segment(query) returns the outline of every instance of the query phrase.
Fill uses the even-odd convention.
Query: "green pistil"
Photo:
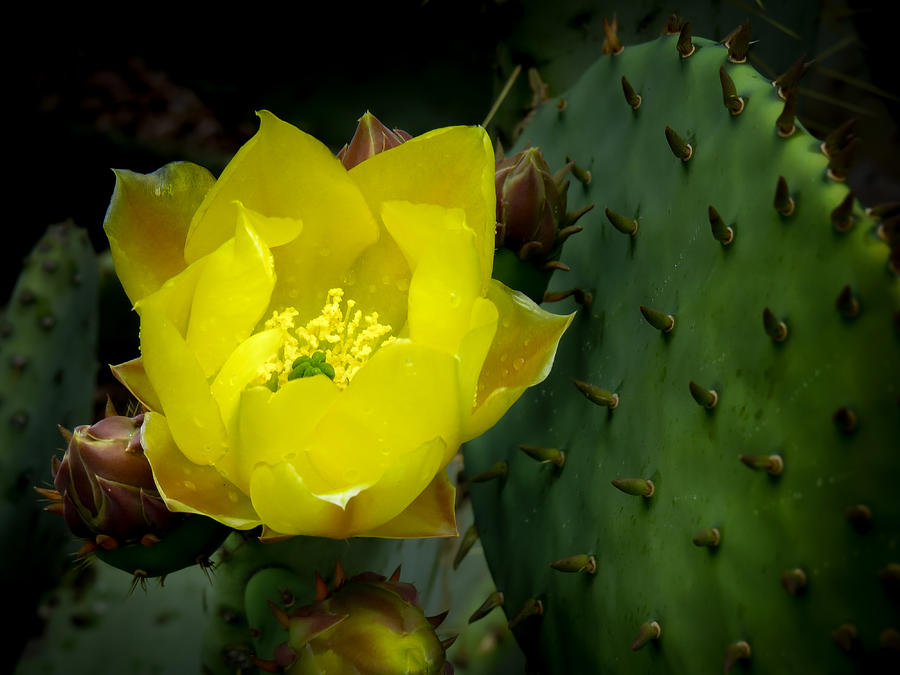
[[[288,375],[288,380],[292,380],[300,378],[311,377],[322,374],[333,380],[335,376],[335,372],[333,367],[325,361],[325,353],[321,351],[317,351],[310,356],[301,356],[294,360],[292,364],[292,372]]]

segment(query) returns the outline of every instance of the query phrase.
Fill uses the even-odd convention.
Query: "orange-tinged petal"
[[[393,519],[371,530],[359,534],[356,536],[390,538],[437,537],[453,537],[458,535],[455,514],[456,489],[450,481],[446,469],[438,472],[426,489],[403,511]]]
[[[339,286],[341,278],[360,253],[378,239],[377,223],[359,190],[349,178],[341,162],[319,141],[266,111],[261,111],[259,132],[239,150],[197,211],[188,232],[184,255],[189,262],[213,251],[232,235],[231,202],[237,200],[253,211],[271,217],[300,219],[303,224],[302,233],[291,242],[279,247],[273,252],[278,283],[272,296],[272,307],[295,306],[303,316],[318,314],[329,288]]]
[[[401,200],[439,205],[448,208],[462,208],[466,214],[466,223],[475,233],[482,271],[482,290],[486,289],[492,271],[496,218],[496,198],[494,180],[494,154],[490,140],[485,131],[478,127],[448,127],[423,134],[387,151],[380,153],[351,169],[349,175],[360,187],[374,213],[381,213],[381,204],[386,201]]]
[[[524,295],[507,287],[498,281],[492,280],[487,296],[496,306],[499,313],[499,326],[487,356],[479,378],[476,405],[471,417],[465,425],[464,438],[470,439],[481,434],[496,423],[526,388],[542,381],[549,374],[560,338],[575,315],[560,316],[545,311]]]
[[[249,336],[266,311],[275,282],[272,253],[252,226],[249,214],[238,205],[232,205],[232,222],[237,221],[233,237],[208,256],[195,288],[186,338],[187,345],[195,354],[207,378],[215,374],[237,345]]]
[[[204,514],[230,527],[248,529],[259,525],[261,521],[252,506],[250,499],[213,467],[196,465],[182,454],[171,435],[166,417],[153,411],[145,416],[142,431],[142,445],[151,466],[157,487],[168,508],[173,511]]]
[[[286,461],[300,453],[321,419],[337,399],[339,390],[330,379],[323,375],[309,378],[301,378],[289,381],[273,393],[266,387],[252,387],[243,391],[238,412],[238,438],[236,464],[239,478],[234,480],[249,486],[252,473],[258,464],[267,464],[273,466]]]
[[[188,162],[174,162],[146,175],[123,170],[115,170],[116,184],[104,224],[117,274],[132,304],[155,291],[167,280],[185,268],[183,253],[184,242],[191,219],[207,193],[215,183],[214,177],[204,168]]]
[[[416,342],[455,354],[463,335],[468,331],[473,303],[481,294],[479,260],[474,233],[460,222],[459,213],[444,209],[443,223],[436,223],[434,229],[439,230],[417,262],[410,284],[408,300],[409,307],[408,320],[410,338]]]
[[[142,359],[139,357],[117,365],[111,365],[110,368],[113,374],[144,407],[155,411],[162,411],[162,407],[158,397],[144,369]]]
[[[177,445],[190,461],[203,465],[212,464],[222,457],[228,448],[228,438],[220,416],[218,405],[212,395],[207,380],[199,362],[174,325],[152,299],[138,304],[141,320],[141,345],[143,366],[167,418],[169,427]]]

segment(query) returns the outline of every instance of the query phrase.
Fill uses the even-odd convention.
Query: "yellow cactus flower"
[[[239,530],[264,525],[264,538],[298,535],[404,537],[455,536],[454,490],[444,469],[461,444],[491,427],[527,388],[547,376],[559,340],[572,317],[549,314],[522,295],[491,279],[495,222],[494,156],[487,134],[479,127],[452,127],[431,131],[347,169],[321,142],[264,111],[259,132],[242,147],[217,180],[194,163],[173,163],[148,176],[120,170],[105,224],[117,273],[140,318],[141,358],[113,367],[115,374],[147,408],[142,439],[159,491],[171,510],[204,514]]]

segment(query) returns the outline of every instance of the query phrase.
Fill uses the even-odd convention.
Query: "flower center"
[[[356,373],[378,348],[395,340],[390,334],[393,327],[379,323],[377,312],[364,315],[352,299],[343,300],[344,292],[341,288],[329,289],[326,302],[320,315],[301,326],[296,326],[297,309],[290,307],[275,312],[265,323],[265,329],[280,329],[282,333],[282,346],[278,354],[262,365],[259,378],[273,391],[290,380],[322,374],[330,378],[342,389],[348,385]]]

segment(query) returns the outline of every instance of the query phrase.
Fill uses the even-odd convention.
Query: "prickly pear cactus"
[[[592,295],[564,337],[551,376],[487,434],[465,448],[466,470],[473,475],[505,460],[509,470],[471,488],[481,540],[507,614],[534,670],[549,673],[676,673],[734,671],[763,673],[876,671],[897,664],[900,503],[895,496],[900,473],[900,336],[898,272],[888,264],[890,232],[854,202],[843,182],[846,137],[830,139],[830,158],[792,116],[790,86],[787,104],[751,65],[732,62],[724,45],[671,35],[600,59],[563,98],[543,105],[518,143],[540,146],[551,165],[571,157],[593,173],[590,184],[569,189],[570,205],[596,204],[560,257],[572,272],[554,274],[552,293],[576,287]],[[736,61],[746,47],[739,36],[731,42]]]
[[[3,577],[8,580],[6,600],[14,617],[8,644],[18,650],[36,626],[35,610],[41,594],[56,581],[63,568],[69,536],[62,522],[43,513],[41,502],[32,487],[51,484],[51,458],[62,443],[56,424],[71,425],[91,415],[97,333],[97,279],[96,258],[85,232],[67,223],[50,227],[26,260],[24,269],[0,320],[0,550],[4,550]],[[3,658],[14,663],[18,654],[5,652]]]

